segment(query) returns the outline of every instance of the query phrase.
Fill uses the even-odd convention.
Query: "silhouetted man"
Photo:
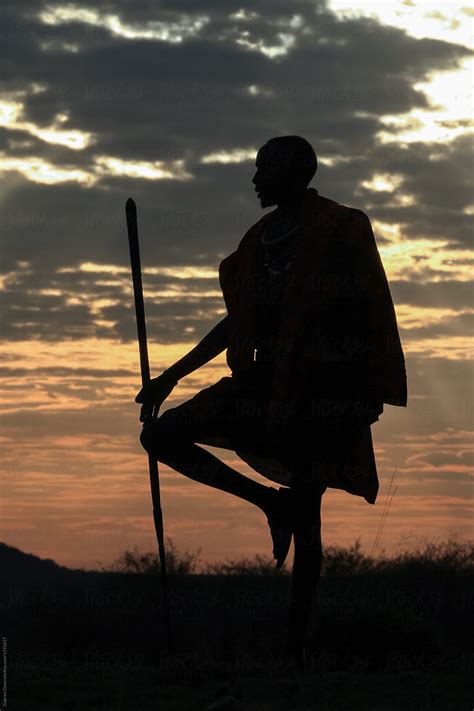
[[[379,487],[370,428],[382,412],[384,403],[406,407],[407,397],[405,363],[389,288],[367,214],[320,196],[315,189],[307,187],[317,170],[317,158],[310,144],[298,135],[272,138],[258,151],[253,182],[262,208],[278,205],[248,230],[237,247],[219,266],[219,277],[228,315],[191,351],[138,393],[136,401],[142,403],[142,444],[155,458],[193,479],[239,496],[262,509],[268,520],[278,569],[283,564],[294,535],[295,553],[292,575],[289,645],[301,650],[321,567],[320,509],[322,496],[328,486],[345,490],[375,504]],[[225,350],[231,374],[158,417],[159,407],[180,380]],[[232,449],[262,475],[285,486],[275,490],[237,472],[196,443]]]

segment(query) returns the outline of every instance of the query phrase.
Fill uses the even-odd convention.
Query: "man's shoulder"
[[[230,273],[234,272],[241,259],[246,255],[249,249],[255,248],[259,236],[270,213],[266,213],[256,222],[248,228],[239,242],[235,250],[221,260],[219,267],[219,277],[221,281]]]
[[[321,195],[319,195],[319,200],[320,210],[338,213],[342,218],[346,218],[349,220],[369,220],[368,215],[363,210],[336,201]]]
[[[239,242],[236,249],[223,260],[224,261],[233,259],[240,252],[251,242],[254,242],[260,234],[266,223],[273,211],[265,214],[247,229]]]
[[[322,227],[328,227],[332,233],[335,239],[337,234],[341,239],[348,236],[348,233],[352,233],[365,231],[369,223],[369,219],[365,212],[358,208],[347,205],[317,193],[318,192],[314,190],[309,192],[305,220],[308,226],[318,230]]]

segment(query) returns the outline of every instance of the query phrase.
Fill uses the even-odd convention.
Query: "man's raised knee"
[[[148,452],[152,444],[154,438],[152,434],[152,428],[150,424],[144,425],[140,435],[140,440],[142,447]]]
[[[159,418],[145,423],[140,436],[140,441],[142,445],[147,452],[152,452],[155,454],[175,449],[178,444],[175,432],[168,426],[166,422]]]

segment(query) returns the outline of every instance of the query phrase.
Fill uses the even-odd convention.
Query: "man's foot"
[[[280,569],[285,561],[290,547],[293,531],[293,494],[289,488],[280,487],[279,490],[271,488],[269,496],[270,502],[266,510],[267,520],[269,525],[273,543],[273,555],[277,562],[275,568]]]

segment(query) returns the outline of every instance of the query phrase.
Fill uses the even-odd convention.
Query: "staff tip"
[[[129,197],[126,202],[126,209],[128,210],[132,209],[136,209],[136,205],[134,200],[132,199],[134,198]]]

